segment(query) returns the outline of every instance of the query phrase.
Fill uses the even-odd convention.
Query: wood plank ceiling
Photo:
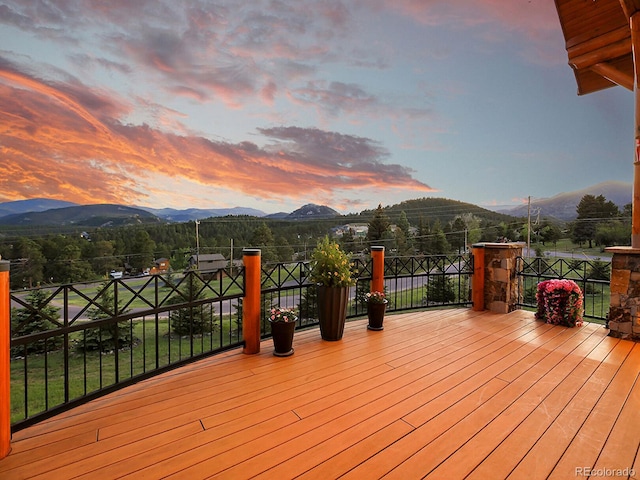
[[[640,0],[555,0],[556,6],[565,40],[569,63],[575,73],[579,95],[587,94],[617,85],[634,90],[634,68],[631,32],[631,17],[640,10]]]

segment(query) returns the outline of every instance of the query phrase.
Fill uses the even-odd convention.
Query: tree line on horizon
[[[338,225],[365,224],[368,228],[367,236],[359,236],[354,229],[344,228],[341,236],[335,239],[351,254],[366,253],[371,245],[384,245],[388,255],[408,256],[459,253],[473,243],[503,241],[527,241],[527,220],[499,214],[484,214],[484,209],[464,210],[464,205],[431,204],[428,211],[420,207],[420,202],[414,200],[391,207],[382,207],[356,215],[303,221],[279,220],[245,216],[214,217],[196,222],[144,225],[132,227],[99,228],[71,233],[21,236],[10,239],[0,237],[0,255],[11,262],[11,289],[30,288],[38,285],[69,283],[107,279],[109,271],[126,268],[135,274],[151,267],[157,259],[167,258],[175,272],[188,269],[189,256],[197,254],[219,253],[228,258],[241,259],[243,248],[261,248],[263,263],[305,260],[318,242]],[[578,219],[564,228],[548,219],[532,226],[532,241],[547,244],[569,236],[576,244],[617,245],[629,244],[630,235],[630,207],[621,211],[602,196],[585,195],[577,207]]]

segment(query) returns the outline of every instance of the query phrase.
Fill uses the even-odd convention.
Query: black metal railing
[[[170,274],[110,280],[97,284],[86,283],[12,292],[11,388],[13,429],[18,430],[69,408],[143,379],[230,348],[242,347],[242,303],[244,295],[244,268],[232,268],[208,276],[202,272],[191,271],[177,275]],[[471,257],[464,255],[451,256],[395,257],[385,258],[384,281],[390,312],[431,307],[471,306],[470,286],[473,264]],[[295,308],[299,313],[298,329],[318,325],[315,285],[310,282],[310,266],[308,262],[263,264],[261,279],[263,306],[262,337],[270,336],[266,311],[273,306]],[[370,258],[355,258],[351,269],[357,283],[349,290],[348,319],[366,315],[365,293],[369,291],[373,266]]]
[[[11,370],[12,421],[14,429],[23,428],[55,413],[140,380],[218,352],[243,345],[239,317],[235,307],[243,297],[243,269],[234,268],[211,276],[193,271],[182,274],[111,280],[100,284],[78,284],[11,292],[12,315]]]
[[[392,312],[433,307],[471,306],[471,298],[470,285],[473,272],[473,257],[468,255],[440,255],[417,257],[385,257],[384,276],[384,289],[389,301],[387,311]],[[316,287],[309,281],[310,267],[308,262],[300,262],[293,264],[274,264],[263,267],[262,276],[263,312],[262,333],[263,337],[271,335],[265,311],[275,306],[294,309],[299,312],[298,329],[318,325],[316,298]],[[356,318],[367,314],[365,294],[369,292],[373,266],[371,258],[354,258],[352,262],[352,274],[357,283],[349,291],[347,313],[347,318]]]
[[[392,257],[385,260],[385,289],[390,303],[388,307],[390,311],[400,311],[428,307],[461,306],[471,306],[471,277],[473,273],[473,257],[469,255],[434,255],[421,257]]]
[[[521,266],[518,271],[519,284],[521,295],[519,306],[530,308],[536,308],[536,296],[537,284],[542,281],[550,279],[570,279],[576,282],[582,290],[584,295],[584,317],[592,320],[606,322],[610,303],[610,282],[611,262],[596,259],[587,260],[559,258],[546,258],[542,257],[530,258],[518,257]]]

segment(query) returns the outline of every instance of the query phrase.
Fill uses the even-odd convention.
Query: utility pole
[[[527,258],[531,257],[530,253],[531,231],[531,198],[529,195],[528,200],[528,217],[527,246]]]
[[[199,272],[199,248],[200,250],[199,243],[199,226],[200,222],[197,218],[195,221],[196,245],[196,263],[197,269]]]

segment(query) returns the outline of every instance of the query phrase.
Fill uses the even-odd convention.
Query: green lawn
[[[572,255],[576,259],[580,259],[585,260],[592,257],[598,257],[606,260],[611,258],[612,254],[604,251],[602,247],[594,245],[592,248],[589,248],[587,243],[581,246],[574,244],[570,239],[566,238],[560,240],[554,244],[549,242],[545,245],[532,243],[531,245],[532,251],[539,247],[546,252],[564,253]]]
[[[222,342],[228,346],[231,326],[226,321],[221,330],[218,324],[211,333],[195,337],[192,342],[189,338],[178,338],[169,334],[168,319],[158,319],[157,328],[155,320],[137,320],[131,323],[135,340],[134,347],[117,351],[117,362],[120,382],[154,369],[166,366],[184,359],[219,348]],[[12,359],[11,364],[11,410],[12,422],[18,421],[64,403],[64,357],[62,349],[46,354],[29,354],[27,363],[22,359]],[[72,348],[69,358],[69,399],[73,400],[116,383],[116,356],[115,352],[103,353],[93,352],[83,353]],[[71,338],[71,342],[80,342],[82,333],[78,332]],[[158,338],[158,347],[156,350],[156,334]],[[27,393],[27,399],[25,407],[25,389]]]

